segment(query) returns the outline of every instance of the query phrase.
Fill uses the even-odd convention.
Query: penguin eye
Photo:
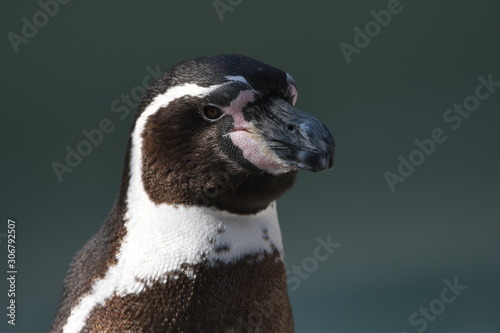
[[[204,117],[210,120],[215,120],[221,117],[223,114],[222,110],[218,107],[213,105],[208,105],[203,108],[203,113]]]

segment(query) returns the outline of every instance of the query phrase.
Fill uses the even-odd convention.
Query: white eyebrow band
[[[249,86],[251,86],[246,79],[242,76],[225,76],[225,78],[231,81],[233,81],[240,82]]]

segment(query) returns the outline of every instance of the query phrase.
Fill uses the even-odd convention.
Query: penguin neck
[[[153,202],[146,191],[143,181],[140,144],[135,146],[132,141],[129,159],[129,168],[125,168],[124,176],[129,176],[121,191],[120,198],[125,201],[119,205],[125,208],[123,218],[124,236],[116,255],[117,266],[125,264],[134,270],[128,274],[135,282],[126,288],[130,292],[142,289],[143,283],[137,281],[152,281],[159,280],[168,273],[179,271],[181,267],[186,267],[199,264],[211,265],[233,263],[248,257],[253,258],[268,254],[278,254],[282,259],[283,249],[275,201],[270,203],[264,210],[252,215],[238,215],[212,207],[190,205],[159,203]],[[132,136],[133,141],[138,136]]]
[[[117,267],[122,265],[130,279],[130,287],[126,287],[128,294],[141,290],[145,282],[161,281],[168,274],[181,271],[189,275],[189,267],[200,265],[212,266],[235,263],[250,257],[257,257],[278,252],[281,258],[283,254],[281,235],[276,210],[276,206],[273,202],[269,207],[255,215],[237,215],[207,207],[164,204],[156,204],[150,201],[144,190],[140,188],[138,194],[131,183],[127,203],[127,211],[125,215],[125,235],[117,255]]]

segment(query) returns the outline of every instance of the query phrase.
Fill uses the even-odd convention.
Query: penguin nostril
[[[288,125],[287,128],[288,130],[292,131],[296,128],[292,125]]]

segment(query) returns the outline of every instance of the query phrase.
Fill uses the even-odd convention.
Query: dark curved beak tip
[[[311,171],[316,172],[332,169],[334,162],[334,146],[330,146],[330,150],[326,152],[319,152],[309,153],[303,158],[304,164],[304,169]]]
[[[326,126],[322,123],[324,131],[322,137],[316,137],[318,151],[314,155],[309,161],[310,170],[314,172],[322,171],[332,169],[334,164],[335,148],[335,140]]]

